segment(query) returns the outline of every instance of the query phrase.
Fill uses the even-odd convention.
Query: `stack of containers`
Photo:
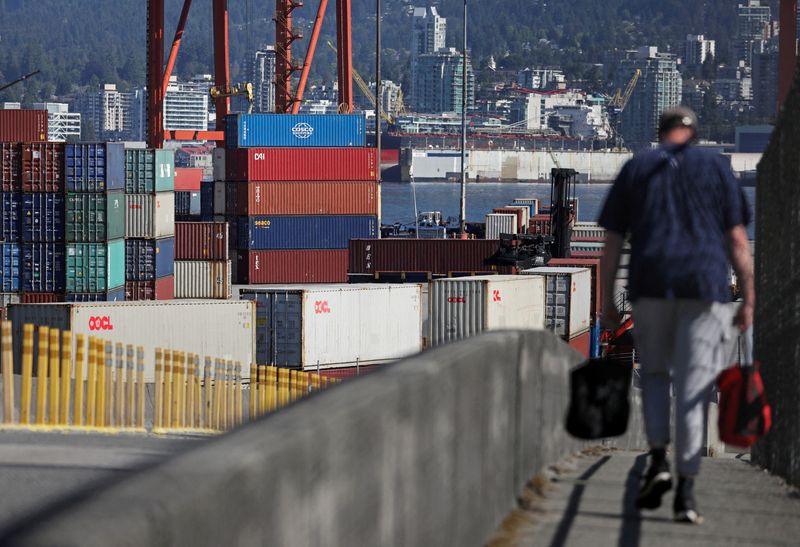
[[[336,115],[236,114],[228,117],[226,131],[226,151],[215,150],[215,180],[214,197],[214,214],[224,211],[231,223],[236,282],[241,284],[347,282],[348,245],[349,239],[378,237],[380,202],[375,148],[367,148],[364,115],[348,114]]]
[[[229,226],[227,222],[176,222],[175,227],[175,253],[174,276],[175,298],[194,298],[227,299],[231,297],[231,263],[229,259]]]
[[[174,154],[173,150],[153,149],[125,150],[126,236],[125,247],[125,300],[168,300],[173,298],[174,291],[175,221],[174,166]]]
[[[66,189],[65,203],[66,209],[66,279],[65,284],[66,300],[70,302],[109,301],[120,301],[125,299],[125,172],[125,149],[122,143],[80,143],[66,145],[65,155]]]
[[[175,192],[175,221],[194,221],[201,220],[201,186],[203,175],[203,168],[175,168],[174,186]]]
[[[8,304],[19,302],[19,294],[21,290],[21,254],[19,229],[20,219],[20,205],[21,195],[19,162],[20,162],[20,147],[18,143],[0,142],[0,259],[2,259],[2,269],[0,269],[0,316],[5,316],[5,309]]]

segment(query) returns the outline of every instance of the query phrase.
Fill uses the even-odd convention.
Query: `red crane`
[[[223,92],[216,99],[216,131],[164,131],[163,111],[167,84],[172,73],[182,39],[192,0],[184,0],[182,9],[166,66],[164,66],[165,38],[164,0],[147,0],[147,78],[148,94],[147,113],[148,145],[155,148],[162,148],[164,140],[214,140],[221,146],[224,140],[225,120],[230,108],[230,98],[226,92],[231,90],[228,33],[228,0],[213,0],[212,8],[213,24],[215,87]],[[317,38],[322,24],[326,1],[322,0],[315,24],[312,39],[303,68],[303,75],[296,95],[292,95],[291,84],[292,74],[302,68],[291,64],[291,45],[303,36],[292,33],[291,20],[292,12],[304,4],[294,0],[276,0],[275,21],[276,26],[276,112],[289,112],[298,108],[312,61]],[[352,63],[351,0],[336,0],[337,18],[337,56],[340,111],[351,112],[353,103]]]

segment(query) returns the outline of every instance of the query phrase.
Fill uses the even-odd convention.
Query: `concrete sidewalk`
[[[575,458],[573,469],[562,472],[549,484],[542,485],[543,497],[534,496],[528,510],[518,510],[505,521],[491,546],[607,546],[659,546],[798,545],[800,534],[800,495],[776,478],[740,459],[731,457],[704,459],[701,474],[695,485],[698,506],[706,521],[700,526],[672,523],[672,503],[674,490],[664,497],[662,507],[657,510],[638,513],[634,506],[640,476],[646,467],[646,454],[640,453],[606,451]]]

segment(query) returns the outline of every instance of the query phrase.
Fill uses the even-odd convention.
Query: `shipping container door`
[[[485,280],[486,287],[485,291],[486,311],[485,330],[514,329],[540,329],[545,328],[544,306],[545,299],[544,280],[541,276],[519,276],[518,279],[503,281]]]
[[[296,368],[303,366],[303,342],[302,331],[303,327],[302,306],[302,296],[300,292],[281,291],[272,293],[270,311],[270,335],[267,348],[271,361],[275,366]],[[309,362],[308,366],[312,366]]]
[[[2,260],[2,265],[0,265],[0,291],[5,292],[18,292],[20,289],[21,271],[20,248],[18,244],[14,243],[2,243],[0,246],[0,253]]]
[[[432,284],[430,299],[431,304],[431,335],[433,344],[437,345],[470,337],[484,331],[484,309],[483,286],[481,282],[470,280],[443,280]]]
[[[20,216],[19,212],[20,202],[20,194],[16,192],[5,192],[0,195],[0,241],[13,242],[19,240],[19,228]]]

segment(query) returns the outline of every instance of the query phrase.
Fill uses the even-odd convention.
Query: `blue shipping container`
[[[22,292],[63,292],[65,285],[65,248],[64,244],[44,243],[30,243],[22,245]]]
[[[329,114],[319,115],[299,114],[295,115],[283,114],[232,114],[227,117],[226,132],[226,144],[227,148],[253,147],[364,147],[366,143],[365,115],[361,114]]]
[[[65,199],[62,194],[50,193],[22,193],[22,213],[23,217],[22,228],[22,241],[27,242],[61,242],[65,240]]]
[[[0,241],[15,242],[19,240],[20,211],[19,211],[21,194],[12,192],[0,193]]]
[[[0,266],[0,291],[5,292],[18,292],[20,289],[20,281],[21,277],[20,270],[20,248],[18,244],[14,243],[2,243],[0,246],[0,259],[2,259],[2,266]]]
[[[200,192],[176,191],[175,194],[175,212],[176,220],[189,220],[193,217],[199,217],[201,213],[201,197]]]
[[[239,250],[311,249],[347,249],[350,239],[376,238],[378,231],[377,217],[365,215],[332,215],[328,216],[261,216],[239,217],[237,235]]]
[[[201,209],[200,213],[202,221],[211,221],[213,217],[214,181],[201,181],[201,188],[200,196],[201,204]]]
[[[65,156],[65,164],[66,186],[68,192],[101,192],[109,190],[124,190],[125,176],[125,166],[124,145],[120,143],[75,143],[66,145]]]
[[[125,300],[125,287],[123,286],[118,288],[100,293],[87,293],[65,294],[65,302],[100,302],[123,301]]]
[[[174,263],[175,241],[172,237],[155,240],[147,239],[126,239],[125,275],[126,281],[150,281],[174,274]]]

